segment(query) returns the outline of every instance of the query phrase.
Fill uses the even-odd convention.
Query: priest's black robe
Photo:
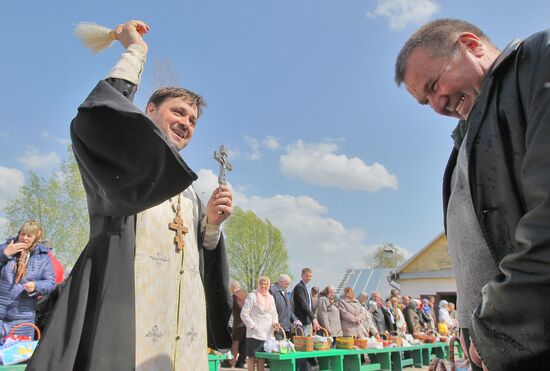
[[[90,240],[80,256],[66,282],[44,334],[26,370],[79,371],[133,370],[135,366],[135,299],[134,276],[135,214],[155,206],[186,189],[197,177],[157,127],[115,87],[102,79],[79,108],[78,113],[71,125],[72,145],[86,191],[90,218]],[[231,311],[231,299],[227,286],[229,278],[226,253],[222,235],[216,249],[209,251],[202,248],[199,234],[200,271],[205,289],[207,312],[208,344],[212,349],[230,348],[231,340],[227,325]]]

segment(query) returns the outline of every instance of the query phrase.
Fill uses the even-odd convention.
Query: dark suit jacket
[[[292,296],[294,305],[294,313],[302,323],[304,325],[311,324],[315,316],[309,304],[308,294],[308,290],[305,284],[301,281],[294,287]]]
[[[392,317],[390,313],[385,307],[381,307],[381,310],[384,316],[384,320],[387,331],[396,331],[396,327],[394,322],[392,322]]]

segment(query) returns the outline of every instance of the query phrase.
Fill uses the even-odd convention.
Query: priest
[[[183,88],[161,88],[152,95],[144,113],[132,104],[145,62],[148,47],[142,37],[150,28],[142,21],[130,21],[118,26],[113,34],[126,50],[105,79],[100,81],[80,107],[71,125],[72,146],[78,163],[87,196],[90,219],[90,239],[69,276],[42,339],[26,370],[163,370],[208,370],[207,348],[231,348],[231,339],[227,325],[231,311],[231,300],[227,285],[228,277],[227,259],[220,225],[232,213],[232,193],[225,184],[214,190],[206,206],[202,205],[192,185],[197,176],[178,154],[191,140],[204,103],[199,95]]]

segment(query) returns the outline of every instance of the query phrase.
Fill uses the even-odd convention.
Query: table
[[[221,353],[219,354],[208,354],[209,371],[217,371],[219,370],[221,365],[221,361],[228,359],[230,353]],[[1,369],[0,367],[0,371],[4,371]]]
[[[221,361],[227,359],[229,353],[222,353],[218,355],[208,354],[209,371],[218,371],[221,365]],[[18,365],[0,366],[0,371],[24,371],[26,367],[26,364],[16,364]]]
[[[356,371],[379,370],[394,370],[401,371],[405,367],[413,367],[420,368],[424,366],[428,366],[431,360],[436,357],[448,359],[449,351],[449,347],[447,343],[439,343],[421,344],[405,347],[401,347],[378,349],[355,349],[351,350],[337,349],[331,349],[323,351],[299,352],[284,354],[260,352],[256,352],[256,357],[270,360],[270,370],[275,371],[292,371],[296,370],[296,360],[301,359],[314,357],[318,359],[320,371]],[[367,355],[372,363],[365,365],[361,365],[361,355]]]
[[[1,366],[0,367],[0,371],[24,371],[27,365],[25,364],[15,364],[17,365]]]

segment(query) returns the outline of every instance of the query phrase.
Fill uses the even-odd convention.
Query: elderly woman
[[[368,304],[368,309],[363,306],[364,312],[364,319],[363,323],[366,335],[369,336],[374,336],[379,338],[379,332],[374,321],[373,316],[373,312],[378,309],[378,304],[371,300]]]
[[[405,319],[408,333],[415,334],[423,331],[423,326],[419,315],[417,311],[418,307],[418,300],[411,300],[407,307],[405,308],[403,312]]]
[[[36,310],[37,296],[50,294],[55,287],[55,275],[50,257],[48,255],[50,249],[39,243],[43,232],[36,221],[28,221],[20,228],[17,238],[12,238],[0,246],[0,339],[4,338],[10,331],[12,327],[25,322],[34,323]],[[29,326],[19,327],[15,332],[18,335],[34,338],[34,329]]]
[[[407,327],[403,312],[401,310],[399,307],[399,301],[398,297],[393,296],[390,300],[391,304],[390,311],[395,321],[395,325],[397,333],[401,336],[404,336]]]
[[[241,313],[241,318],[246,327],[246,353],[248,357],[247,364],[248,371],[254,371],[256,366],[258,371],[264,371],[264,359],[257,359],[255,355],[256,351],[263,351],[263,346],[271,329],[279,326],[278,321],[278,316],[273,296],[269,293],[270,281],[267,276],[261,276],[258,281],[258,288],[249,293],[245,300]]]
[[[346,287],[344,290],[344,296],[338,304],[342,328],[343,336],[350,336],[364,338],[365,334],[362,323],[363,321],[364,313],[363,308],[355,296],[354,290],[350,287]]]
[[[337,336],[342,336],[342,330],[340,316],[340,312],[334,298],[335,290],[334,286],[329,285],[320,293],[317,310],[317,316],[319,325],[327,330],[330,336],[336,337]]]
[[[453,330],[456,325],[456,320],[453,320],[450,315],[448,308],[449,304],[446,300],[441,300],[439,303],[439,322],[443,323],[447,326],[448,330]]]

